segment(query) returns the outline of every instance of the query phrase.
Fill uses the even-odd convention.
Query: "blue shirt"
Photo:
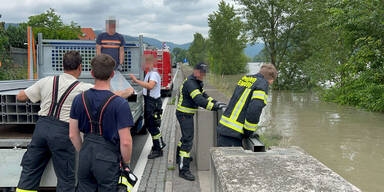
[[[117,145],[120,143],[118,131],[119,129],[134,126],[133,118],[131,112],[129,105],[127,101],[121,97],[116,97],[111,101],[104,110],[103,114],[102,123],[102,132],[104,139],[108,140]],[[82,97],[81,93],[74,98],[72,105],[70,114],[70,118],[78,120],[79,130],[85,134],[90,133],[90,126],[89,119],[86,113],[85,107],[83,103]],[[105,99],[110,91],[106,90],[101,90],[91,89],[87,92],[87,96],[91,109],[91,111],[96,113],[96,110],[102,103]]]
[[[100,34],[99,34],[96,40],[96,44],[101,45],[101,53],[110,55],[116,62],[115,70],[117,68],[120,63],[120,59],[119,55],[120,51],[120,47],[122,47],[125,45],[125,41],[123,36],[118,33],[112,34],[114,35],[109,35],[109,34],[105,32]]]

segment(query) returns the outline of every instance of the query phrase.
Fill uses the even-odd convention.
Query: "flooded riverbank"
[[[364,111],[352,107],[342,106],[332,103],[323,102],[315,93],[309,92],[299,93],[287,91],[270,91],[269,96],[269,103],[263,112],[260,124],[260,131],[281,137],[279,145],[284,146],[296,145],[302,148],[308,153],[316,158],[327,166],[364,191],[371,192],[378,192],[384,190],[384,151],[384,114]],[[216,84],[223,92],[230,96],[237,82],[242,75],[234,75],[222,77],[210,78],[211,82]],[[260,63],[249,63],[249,73],[256,73],[259,69]]]

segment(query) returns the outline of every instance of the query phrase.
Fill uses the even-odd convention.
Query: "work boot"
[[[148,156],[148,159],[152,159],[163,156],[163,153],[162,149],[167,145],[164,142],[162,137],[161,137],[158,139],[153,140],[153,146],[151,150],[151,152]]]
[[[163,151],[161,150],[162,149],[158,150],[153,147],[152,148],[150,154],[148,155],[148,159],[152,159],[163,156]]]
[[[192,174],[190,170],[190,166],[191,158],[185,157],[181,157],[180,160],[179,171],[179,175],[180,177],[190,181],[194,181],[195,180],[195,176],[193,175]]]
[[[190,170],[182,171],[183,170],[179,171],[179,175],[180,177],[190,181],[194,181],[195,180],[195,176],[191,174],[193,173],[190,172]]]

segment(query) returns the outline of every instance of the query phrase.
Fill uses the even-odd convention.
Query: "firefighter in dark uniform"
[[[203,63],[198,63],[195,67],[192,75],[185,79],[180,89],[176,114],[179,124],[180,124],[182,136],[179,143],[178,143],[176,155],[176,161],[179,165],[179,176],[187,180],[193,181],[196,178],[192,174],[190,170],[190,165],[191,159],[190,152],[193,144],[194,130],[194,124],[193,117],[199,106],[203,108],[208,110],[215,111],[222,108],[226,106],[224,103],[218,102],[211,97],[207,95],[203,88],[203,80],[205,76],[207,65]]]
[[[217,143],[219,147],[227,147],[234,146],[238,147],[242,146],[242,139],[247,138],[253,134],[256,130],[263,107],[267,104],[268,90],[268,86],[271,85],[277,76],[277,69],[271,64],[263,64],[258,74],[250,75],[246,75],[239,80],[230,101],[219,122],[217,129],[218,136]]]
[[[160,129],[162,109],[161,92],[161,78],[159,73],[152,68],[156,60],[153,55],[145,55],[145,63],[143,67],[147,72],[145,76],[144,81],[138,80],[133,74],[129,74],[132,80],[143,88],[144,100],[144,113],[145,127],[150,133],[152,137],[153,145],[150,154],[148,155],[148,159],[152,159],[163,156],[163,149],[166,145],[163,140]]]
[[[119,180],[121,174],[120,163],[126,172],[131,172],[129,166],[132,150],[132,141],[130,129],[134,124],[128,101],[114,94],[110,90],[110,81],[114,74],[113,69],[115,65],[114,59],[110,56],[102,53],[91,60],[91,73],[95,79],[95,86],[92,88],[76,96],[73,102],[70,115],[70,129],[69,136],[74,146],[79,153],[78,184],[77,191],[82,192],[96,191],[103,192],[117,191]],[[84,133],[84,143],[80,135],[80,131]],[[132,190],[132,186],[128,184],[128,191]]]
[[[46,77],[38,81],[30,87],[23,91],[18,92],[17,99],[21,101],[31,100],[32,102],[36,102],[40,101],[40,111],[38,112],[39,118],[36,124],[32,139],[23,158],[21,163],[22,167],[22,171],[16,192],[37,192],[42,175],[48,162],[52,156],[52,160],[57,179],[57,184],[56,191],[70,192],[74,191],[75,181],[74,164],[75,166],[75,150],[68,136],[69,130],[69,113],[71,104],[74,97],[83,91],[92,87],[93,85],[79,82],[77,80],[81,73],[81,57],[79,53],[74,51],[70,51],[65,54],[63,58],[63,63],[64,73],[58,76],[52,76]]]

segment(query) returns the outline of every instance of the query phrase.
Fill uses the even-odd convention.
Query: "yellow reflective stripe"
[[[37,192],[37,190],[25,190],[17,188],[16,187],[16,192]]]
[[[179,155],[182,157],[188,157],[186,158],[190,157],[190,153],[184,151],[180,151]]]
[[[244,103],[245,104],[249,94],[250,94],[251,90],[251,89],[246,88],[238,101],[235,106],[230,117],[233,120],[237,120],[238,117],[241,112],[243,107],[244,107]]]
[[[198,95],[198,94],[202,94],[201,93],[199,89],[197,89],[193,91],[190,93],[190,95],[192,98],[192,99]]]
[[[210,101],[215,100],[211,97],[208,97],[209,102]]]
[[[243,124],[229,118],[224,116],[225,115],[223,115],[220,121],[220,123],[242,134],[244,133],[243,128]]]
[[[180,147],[181,147],[182,143],[183,142],[179,141],[177,146]]]
[[[152,137],[153,140],[157,140],[160,139],[161,135],[161,133],[158,134],[153,136]]]
[[[176,109],[182,112],[187,113],[194,113],[198,110],[197,109],[184,107],[180,105],[178,105]]]
[[[119,185],[120,183],[126,185],[127,187],[127,192],[131,192],[133,190],[133,186],[129,183],[126,177],[124,177],[120,176],[119,179]]]
[[[250,131],[256,131],[258,125],[256,124],[251,123],[246,120],[245,119],[244,128]]]
[[[267,103],[267,99],[268,95],[264,93],[266,92],[263,91],[258,90],[254,91],[251,99],[258,99],[263,100],[266,105]]]
[[[207,105],[206,108],[208,110],[212,110],[212,109],[214,105],[215,104],[210,101],[212,100],[210,100]]]
[[[183,83],[180,87],[179,94],[178,105],[180,105],[181,107],[183,100],[183,94],[182,89],[183,91],[183,86],[185,82],[187,79],[187,77],[183,82]]]

